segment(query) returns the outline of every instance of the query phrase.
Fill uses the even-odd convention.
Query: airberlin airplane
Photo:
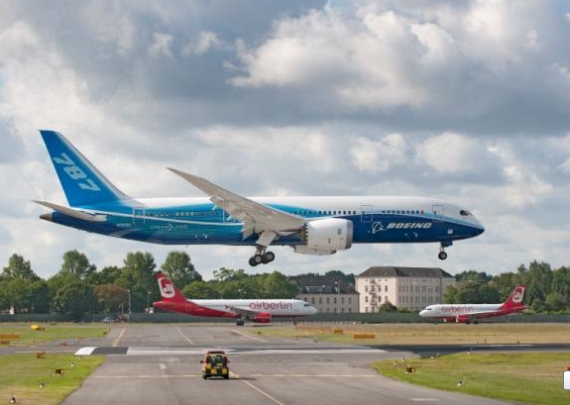
[[[523,298],[525,290],[525,286],[521,285],[515,288],[507,300],[501,304],[441,304],[431,305],[420,311],[419,315],[426,318],[432,318],[441,319],[445,322],[468,323],[478,323],[478,319],[483,318],[502,316],[522,312],[528,308],[523,302]]]
[[[232,318],[236,319],[236,325],[243,326],[246,320],[256,323],[270,323],[273,317],[292,318],[295,322],[297,318],[317,314],[317,309],[305,301],[294,299],[225,299],[209,300],[197,299],[191,300],[186,298],[178,289],[164,274],[159,272],[155,276],[159,286],[162,300],[153,303],[153,307],[165,310],[190,315],[206,317],[213,317]]]

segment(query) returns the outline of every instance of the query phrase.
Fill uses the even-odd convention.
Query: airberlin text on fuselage
[[[268,310],[273,309],[271,310],[280,309],[293,309],[293,304],[288,302],[278,301],[280,302],[270,302],[260,301],[258,302],[253,302],[248,305],[249,308],[253,310]]]

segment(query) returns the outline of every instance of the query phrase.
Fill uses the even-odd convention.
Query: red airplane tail
[[[155,274],[156,281],[157,280],[162,300],[168,302],[186,302],[187,300],[177,287],[169,280],[167,276],[160,272]]]
[[[526,287],[525,285],[521,285],[516,287],[505,302],[504,302],[500,308],[502,310],[521,310],[527,308],[523,301],[524,294]]]

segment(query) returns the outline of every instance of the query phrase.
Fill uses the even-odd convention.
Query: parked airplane
[[[317,314],[317,309],[305,301],[294,299],[227,299],[207,300],[199,299],[191,300],[186,298],[178,289],[164,274],[159,272],[155,276],[158,283],[162,299],[153,303],[154,308],[196,316],[211,317],[236,318],[236,325],[242,326],[245,320],[257,323],[270,323],[273,317],[282,317],[293,318],[295,323],[297,318]]]
[[[54,211],[41,215],[41,219],[86,231],[121,238],[154,243],[187,245],[200,244],[254,245],[257,250],[248,262],[253,266],[274,261],[274,253],[266,249],[271,245],[290,245],[298,254],[327,255],[350,248],[353,243],[418,243],[435,242],[440,244],[439,259],[444,260],[448,257],[444,248],[452,245],[453,241],[474,237],[484,232],[484,228],[471,212],[456,205],[438,199],[419,197],[380,197],[364,196],[342,197],[244,197],[214,184],[203,178],[173,169],[169,169],[208,195],[208,198],[158,198],[134,199],[120,191],[83,156],[76,148],[59,133],[47,130],[40,130],[42,136],[68,201],[70,207],[43,201],[36,202]]]
[[[526,286],[522,285],[515,288],[507,300],[501,304],[441,304],[431,305],[420,311],[419,315],[426,318],[430,318],[441,319],[445,322],[468,323],[478,323],[478,319],[508,315],[522,312],[528,308],[528,307],[522,303]]]

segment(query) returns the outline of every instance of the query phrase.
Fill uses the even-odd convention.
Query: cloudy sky
[[[452,274],[471,269],[498,274],[539,259],[557,267],[570,264],[570,8],[568,2],[539,0],[503,1],[307,1],[137,1],[3,0],[0,16],[0,209],[0,266],[5,266],[13,252],[24,256],[37,274],[46,279],[59,270],[64,252],[76,248],[98,266],[121,265],[127,252],[149,251],[160,266],[169,251],[183,248],[206,279],[221,266],[258,272],[278,269],[288,275],[337,269],[358,274],[373,265],[440,266]],[[275,248],[276,262],[250,270],[247,261],[253,249],[218,246],[173,247],[145,244],[88,234],[37,219],[46,210],[30,201],[40,199],[67,204],[38,132],[40,128],[59,130],[123,191],[135,197],[202,196],[200,192],[164,168],[168,166],[195,173],[243,195],[419,195],[443,198],[471,209],[486,227],[484,235],[451,246],[447,262],[437,260],[438,244],[358,246],[327,258],[294,254],[291,248]]]

